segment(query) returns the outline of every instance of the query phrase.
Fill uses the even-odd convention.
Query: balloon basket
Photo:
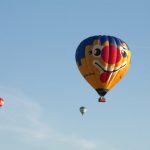
[[[101,97],[97,100],[100,102],[106,102],[107,100],[103,97]]]

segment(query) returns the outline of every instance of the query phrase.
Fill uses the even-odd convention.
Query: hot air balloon
[[[1,108],[4,104],[4,99],[2,98],[0,98],[0,106]]]
[[[99,36],[93,36],[86,39],[81,42],[77,48],[75,56],[76,60],[76,63],[80,72],[84,78],[96,91],[100,96],[99,101],[100,102],[105,102],[106,100],[104,97],[110,89],[112,89],[122,78],[126,73],[128,70],[130,66],[131,54],[128,45],[122,40],[118,38],[111,36],[101,35],[97,35]]]
[[[87,112],[87,108],[83,106],[81,106],[79,110],[80,110],[81,114],[83,115],[85,115],[83,114]]]

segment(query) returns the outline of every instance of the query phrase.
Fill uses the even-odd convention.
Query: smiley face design
[[[92,63],[99,71],[99,80],[103,83],[109,82],[109,81],[111,78],[111,76],[119,71],[121,71],[127,64],[127,59],[129,54],[128,53],[129,51],[125,45],[121,45],[117,47],[117,46],[107,42],[105,44],[101,46],[102,45],[94,45],[93,49],[89,51],[89,54],[92,55],[93,62]]]
[[[125,74],[129,68],[130,64],[131,54],[129,49],[126,43],[120,39],[110,36],[95,36],[87,39],[82,42],[78,48],[76,52],[76,61],[79,69],[81,73],[84,77],[101,96],[100,92],[101,93],[107,93],[107,91],[111,89],[116,83],[120,81],[120,80]]]

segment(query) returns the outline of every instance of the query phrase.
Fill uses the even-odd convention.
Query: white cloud
[[[66,137],[58,139],[61,141],[59,142],[70,143],[68,144],[79,145],[77,146],[82,147],[82,149],[95,149],[97,146],[97,144],[93,141],[88,140],[83,138],[77,137]]]
[[[11,90],[0,88],[1,93],[0,94],[3,95],[8,95],[5,98],[7,102],[1,111],[0,116],[2,122],[0,124],[0,133],[4,132],[13,133],[13,135],[17,137],[18,141],[24,142],[28,142],[28,144],[35,144],[39,143],[47,145],[51,142],[52,143],[69,145],[72,147],[77,147],[78,149],[87,150],[95,150],[100,148],[104,148],[103,149],[107,147],[105,142],[100,142],[95,140],[87,139],[83,137],[78,136],[74,135],[65,135],[59,132],[56,128],[52,127],[51,127],[50,123],[45,121],[44,119],[45,113],[46,113],[42,107],[38,102],[33,100],[34,99],[29,98],[19,90]],[[110,148],[109,146],[109,150],[114,150]]]
[[[21,132],[24,134],[29,134],[30,132],[30,135],[36,137],[36,134],[38,138],[40,134],[37,134],[37,129],[39,132],[48,132],[44,130],[48,130],[51,131],[51,128],[49,128],[47,123],[44,123],[43,119],[42,121],[42,116],[44,116],[44,112],[42,107],[37,102],[23,94],[21,91],[17,90],[4,89],[0,88],[1,93],[0,93],[1,95],[5,95],[5,104],[1,110],[0,116],[3,120],[1,124],[0,125],[1,130],[2,128],[6,130],[12,130],[15,132]],[[34,133],[35,135],[32,134]],[[7,98],[6,96],[7,94]]]

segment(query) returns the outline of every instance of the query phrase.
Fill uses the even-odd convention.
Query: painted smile
[[[96,67],[104,72],[109,72],[113,73],[118,71],[126,66],[127,62],[125,62],[121,65],[115,69],[113,68],[111,69],[102,67],[99,63],[99,62],[95,60],[93,63]]]

